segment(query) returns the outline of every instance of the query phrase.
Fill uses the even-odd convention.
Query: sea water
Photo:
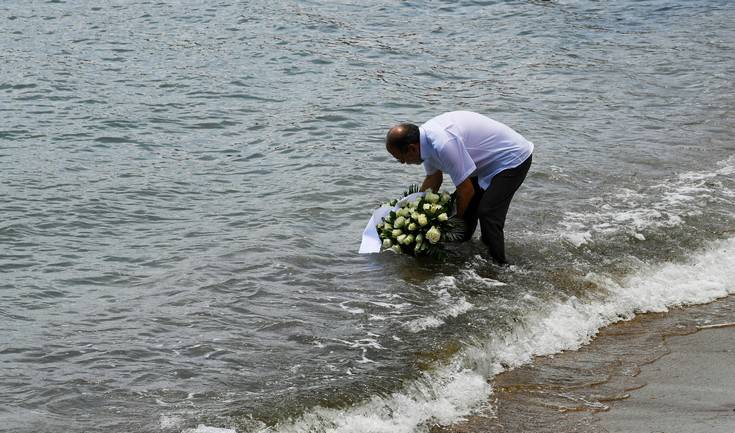
[[[603,3],[583,1],[391,2],[120,2],[6,1],[0,7],[2,61],[0,65],[0,279],[0,430],[16,432],[421,432],[436,424],[449,424],[489,404],[495,374],[531,361],[533,356],[578,348],[591,340],[600,327],[647,312],[706,302],[735,292],[735,203],[734,85],[735,5],[728,1],[649,1]],[[357,255],[361,232],[374,208],[422,179],[421,167],[398,165],[383,148],[385,130],[396,121],[420,122],[454,108],[477,111],[508,124],[536,144],[534,164],[511,206],[505,231],[511,268],[493,267],[479,239],[452,248],[446,261],[418,260],[391,254]]]

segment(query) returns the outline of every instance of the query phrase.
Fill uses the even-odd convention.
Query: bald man
[[[442,114],[419,126],[408,123],[398,124],[389,130],[386,139],[386,147],[389,153],[399,161],[406,164],[423,164],[426,176],[421,186],[421,191],[428,189],[438,191],[442,183],[444,173],[448,174],[456,188],[457,196],[457,215],[465,220],[466,226],[465,240],[471,239],[479,220],[482,241],[488,246],[492,260],[501,265],[507,265],[504,244],[504,224],[511,200],[525,178],[531,164],[534,145],[508,126],[477,113],[466,111],[455,111]]]

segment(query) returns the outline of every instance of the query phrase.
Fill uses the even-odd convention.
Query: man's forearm
[[[468,178],[463,182],[457,186],[457,216],[462,217],[467,209],[475,193],[473,184]]]
[[[424,180],[421,186],[420,191],[424,191],[430,188],[433,192],[437,192],[441,186],[443,178],[443,172],[439,171],[431,175],[427,175]]]

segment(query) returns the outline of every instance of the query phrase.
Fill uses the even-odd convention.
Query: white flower
[[[437,218],[438,220],[443,222],[448,220],[448,217],[446,213],[441,213]]]
[[[418,234],[417,236],[416,234],[415,240],[417,244],[421,244],[423,242],[424,238],[422,234]]]
[[[400,245],[393,245],[395,246],[391,247],[391,250],[397,253],[401,253],[402,251]]]
[[[421,213],[418,217],[418,222],[421,227],[426,226],[428,223],[428,219],[426,215],[422,214]]]
[[[440,211],[442,208],[442,206],[438,204],[433,204],[431,209],[432,213],[434,213]]]
[[[396,238],[397,243],[403,243],[407,236],[408,235],[402,234]]]
[[[435,203],[439,202],[440,198],[441,197],[437,194],[431,193],[427,193],[425,197],[426,201],[427,201],[430,203]]]
[[[400,216],[395,220],[394,225],[392,226],[398,229],[399,229],[403,227],[406,221],[404,217]]]
[[[409,208],[412,209],[413,209],[417,208],[418,204],[418,200],[414,200],[416,201],[411,201],[409,204]]]
[[[445,204],[449,201],[451,197],[449,193],[445,192],[444,191],[441,195],[441,199],[440,202],[441,204]]]
[[[394,229],[391,233],[391,234],[393,238],[397,238],[398,236],[402,235],[403,232],[399,229]]]
[[[410,231],[414,231],[418,228],[417,224],[412,222],[408,226],[408,230]]]
[[[428,203],[425,203],[423,206],[423,210],[426,211],[430,211],[432,208],[432,204]]]
[[[433,244],[435,244],[440,240],[441,236],[441,232],[434,226],[432,226],[430,230],[426,233],[426,237],[429,242]]]
[[[387,222],[384,225],[383,229],[388,230],[392,230],[393,228],[392,224]]]
[[[382,243],[382,247],[385,249],[387,249],[391,247],[392,245],[392,243],[390,239],[384,239]]]
[[[404,207],[397,212],[398,215],[404,217],[408,217],[410,214],[410,209]]]
[[[414,242],[414,236],[409,234],[404,239],[402,243],[406,245],[409,245]]]
[[[423,243],[418,243],[418,241],[415,245],[414,250],[416,253],[420,252],[423,246]]]
[[[420,214],[417,212],[415,211],[411,213],[411,218],[414,220],[418,220]]]

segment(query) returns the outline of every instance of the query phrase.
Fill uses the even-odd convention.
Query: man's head
[[[391,128],[386,137],[386,148],[390,154],[402,163],[411,164],[422,164],[420,152],[420,134],[418,126],[408,123],[401,123]]]

